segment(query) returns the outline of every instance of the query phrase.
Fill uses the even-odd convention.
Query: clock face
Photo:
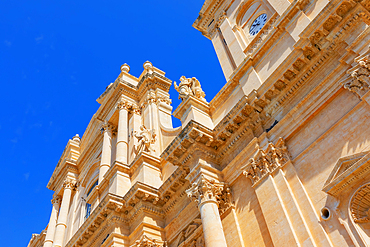
[[[267,16],[264,12],[264,14],[262,14],[255,19],[252,24],[249,31],[250,35],[254,36],[255,35],[260,31],[265,24],[267,20]]]

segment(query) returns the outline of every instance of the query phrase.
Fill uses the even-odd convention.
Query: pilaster
[[[61,199],[61,197],[57,195],[54,195],[52,200],[51,201],[53,206],[48,226],[47,233],[45,238],[44,247],[51,247],[53,243],[56,226],[58,215]]]
[[[64,190],[59,214],[54,239],[53,247],[59,247],[63,246],[63,241],[67,225],[67,220],[70,204],[72,192],[76,187],[77,182],[73,179],[67,178],[64,182],[63,184]]]

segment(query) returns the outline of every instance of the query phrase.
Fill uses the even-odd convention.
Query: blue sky
[[[204,1],[183,1],[152,1],[148,0],[140,1],[31,1],[1,1],[0,16],[0,70],[2,95],[0,99],[1,115],[0,119],[2,179],[0,213],[2,221],[0,228],[0,246],[26,246],[33,233],[40,233],[47,225],[51,210],[52,191],[47,190],[46,186],[68,140],[77,133],[82,135],[89,121],[100,105],[95,101],[110,82],[114,81],[120,71],[120,64],[129,63],[132,75],[139,76],[143,69],[142,64],[148,60],[164,71],[169,79],[179,81],[180,76],[197,77],[201,83],[209,102],[226,83],[211,42],[192,26]],[[170,92],[174,108],[179,104],[178,94],[172,87]]]

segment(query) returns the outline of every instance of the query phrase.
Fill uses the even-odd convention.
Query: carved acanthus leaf
[[[344,88],[350,90],[348,91],[354,92],[360,97],[368,91],[369,91],[370,81],[370,61],[369,56],[367,56],[362,59],[358,61],[357,60],[358,65],[354,67],[358,69],[346,71],[348,72],[347,73],[351,75],[352,79],[350,81],[343,84]]]
[[[290,160],[290,156],[284,141],[281,137],[276,144],[269,143],[269,144],[266,150],[259,149],[253,158],[250,159],[247,165],[242,168],[243,174],[251,180],[253,185],[254,185],[263,178],[277,169],[283,166],[286,162]]]
[[[222,182],[218,182],[214,180],[210,180],[201,175],[197,182],[193,183],[190,189],[186,190],[188,197],[195,201],[199,205],[210,200],[216,201],[220,212],[220,215],[233,205],[230,188],[229,188],[228,184]]]
[[[73,179],[69,178],[65,179],[65,180],[63,184],[63,187],[66,189],[70,189],[74,190],[77,186],[77,181]]]

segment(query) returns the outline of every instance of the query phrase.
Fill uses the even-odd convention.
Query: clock
[[[252,36],[256,35],[262,28],[265,24],[267,20],[267,16],[264,12],[264,14],[259,15],[253,22],[251,25],[249,32]]]

